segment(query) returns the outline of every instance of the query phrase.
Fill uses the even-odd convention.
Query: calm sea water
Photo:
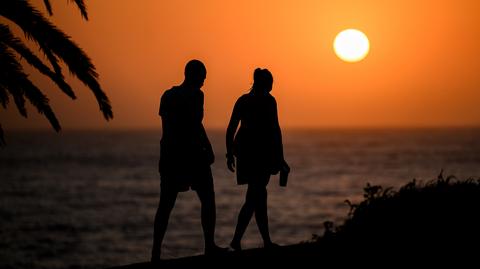
[[[145,261],[149,259],[152,238],[153,220],[159,197],[159,180],[157,169],[159,146],[159,131],[126,131],[122,132],[64,132],[59,135],[49,132],[8,133],[8,146],[0,151],[0,268],[99,268]],[[344,200],[360,201],[365,183],[397,187],[413,179],[428,180],[435,178],[443,167],[445,174],[454,174],[460,179],[480,176],[480,129],[462,129],[438,130],[350,130],[284,131],[285,156],[292,168],[287,189],[279,187],[277,177],[272,178],[269,187],[269,218],[273,240],[281,244],[295,243],[310,239],[313,234],[323,234],[323,221],[331,220],[340,224],[350,210]],[[219,244],[226,246],[233,235],[236,218],[245,194],[245,187],[236,185],[234,175],[226,170],[224,158],[224,132],[208,131],[218,158],[213,167],[215,180],[217,207],[217,224],[216,239]],[[163,258],[172,258],[202,253],[203,240],[200,222],[200,204],[194,192],[180,193],[170,220],[170,224],[164,243]],[[261,242],[254,220],[246,233],[243,244],[245,248],[260,246]]]

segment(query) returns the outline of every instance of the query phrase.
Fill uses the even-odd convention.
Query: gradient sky
[[[47,94],[64,129],[76,129],[159,128],[158,106],[160,96],[165,90],[182,82],[184,65],[189,59],[196,58],[204,61],[208,73],[204,88],[205,96],[205,126],[212,128],[226,128],[234,101],[251,87],[253,69],[261,67],[270,69],[274,77],[274,87],[272,93],[278,101],[281,127],[393,127],[480,126],[480,15],[480,1],[453,0],[355,1],[301,1],[257,1],[214,1],[103,0],[87,2],[90,20],[82,20],[76,6],[65,1],[52,1],[54,14],[51,20],[72,37],[91,57],[100,75],[100,83],[110,98],[114,112],[114,119],[109,122],[104,121],[92,93],[76,79],[69,78],[79,98],[73,102],[43,76],[31,70],[31,77]],[[369,37],[371,44],[370,54],[362,62],[346,63],[337,58],[331,45],[337,33],[346,28],[358,28]],[[0,120],[6,130],[21,128],[50,128],[49,123],[30,106],[28,120],[21,118],[11,103],[8,111],[0,110]],[[42,0],[33,1],[41,11],[45,12]]]

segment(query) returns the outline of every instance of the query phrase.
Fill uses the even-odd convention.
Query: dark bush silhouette
[[[397,254],[416,251],[435,251],[439,253],[459,254],[468,252],[478,244],[480,237],[480,180],[471,178],[463,181],[456,180],[454,176],[444,178],[442,171],[437,179],[421,185],[414,180],[402,187],[397,191],[379,186],[372,186],[368,184],[364,189],[364,200],[358,204],[351,204],[351,211],[347,220],[340,226],[336,228],[330,223],[325,224],[326,230],[324,236],[318,239],[317,242],[323,242],[335,248],[339,248],[343,251],[354,253],[364,251],[382,252],[393,251]]]

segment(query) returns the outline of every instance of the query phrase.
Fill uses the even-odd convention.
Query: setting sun
[[[354,29],[348,29],[339,33],[336,37],[334,41],[334,50],[337,56],[341,59],[347,62],[357,62],[365,58],[369,51],[369,41],[366,35],[362,32],[358,30]]]

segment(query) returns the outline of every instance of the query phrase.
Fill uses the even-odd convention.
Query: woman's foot
[[[241,251],[242,249],[240,242],[236,242],[232,241],[230,244],[230,247],[235,251]]]

